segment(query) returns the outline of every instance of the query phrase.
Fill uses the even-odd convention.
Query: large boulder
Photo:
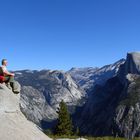
[[[42,129],[37,128],[37,126],[31,122],[27,120],[25,116],[24,116],[20,110],[19,104],[20,94],[15,94],[9,89],[4,85],[6,84],[0,84],[0,140],[52,140],[44,134],[41,130]]]

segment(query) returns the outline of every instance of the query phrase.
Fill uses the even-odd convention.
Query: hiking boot
[[[16,90],[12,90],[14,94],[19,94],[20,92]]]

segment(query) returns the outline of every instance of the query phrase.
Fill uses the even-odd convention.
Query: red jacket
[[[5,76],[4,78],[2,67],[0,67],[0,83],[3,83],[5,80]]]

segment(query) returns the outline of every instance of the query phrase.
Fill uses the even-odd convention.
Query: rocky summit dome
[[[127,73],[140,74],[140,52],[132,52],[127,54],[126,67]]]

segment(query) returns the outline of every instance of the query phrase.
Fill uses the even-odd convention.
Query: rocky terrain
[[[117,73],[121,64],[123,64],[125,61],[125,59],[122,59],[118,61],[113,64],[107,65],[100,68],[91,68],[93,67],[85,68],[73,68],[70,70],[68,72],[80,87],[81,87],[88,92],[89,91],[94,88],[94,86],[98,84],[99,85],[104,85],[107,80],[115,76]]]
[[[50,70],[32,71],[30,70],[16,71],[16,78],[20,83],[22,86],[21,93],[21,109],[22,111],[29,120],[31,120],[37,124],[41,126],[42,122],[46,122],[47,127],[48,126],[52,124],[50,123],[54,121],[57,119],[57,114],[56,112],[58,107],[61,100],[65,101],[69,107],[70,112],[73,113],[75,112],[75,108],[84,104],[87,99],[88,95],[86,91],[86,90],[90,90],[98,83],[102,85],[111,77],[113,77],[117,72],[119,67],[123,62],[124,64],[124,59],[123,59],[113,64],[105,66],[101,68],[74,68],[67,72],[59,71],[55,70],[55,71]]]
[[[20,98],[20,94],[15,94],[4,85],[6,84],[0,84],[0,140],[52,140],[44,134],[41,130],[41,129],[36,126],[36,125],[31,122],[27,120],[20,110],[19,103]]]
[[[99,85],[96,85],[90,95],[87,102],[82,109],[82,110],[81,114],[80,111],[77,116],[77,124],[80,128],[82,133],[87,135],[100,136],[112,135],[117,136],[124,136],[128,138],[132,138],[135,136],[140,136],[140,82],[140,53],[136,52],[133,53],[129,53],[126,60],[124,64],[121,65],[116,76],[109,79],[103,86]],[[80,116],[80,121],[79,119]]]
[[[22,85],[21,96],[21,109],[23,113],[27,116],[27,118],[40,125],[41,125],[42,122],[49,122],[53,121],[57,119],[57,114],[56,112],[59,106],[59,104],[62,100],[66,102],[69,107],[70,112],[74,112],[75,108],[75,107],[83,105],[85,98],[85,91],[76,84],[76,83],[71,77],[68,73],[61,71],[53,71],[49,70],[35,71],[23,70],[25,71],[17,71],[16,73],[17,77],[16,78],[20,83]]]
[[[74,123],[76,127],[79,127],[82,134],[96,136],[124,136],[130,138],[136,136],[140,136],[140,110],[139,102],[140,84],[140,52],[134,52],[132,53],[128,53],[126,60],[122,59],[110,65],[107,65],[101,68],[73,68],[67,72],[46,70],[36,71],[25,70],[21,71],[16,71],[16,79],[20,82],[22,86],[21,95],[21,111],[25,114],[27,118],[40,125],[41,127],[42,122],[46,122],[46,128],[53,126],[52,122],[57,119],[57,109],[61,100],[64,100],[67,104],[71,113],[73,114]]]

